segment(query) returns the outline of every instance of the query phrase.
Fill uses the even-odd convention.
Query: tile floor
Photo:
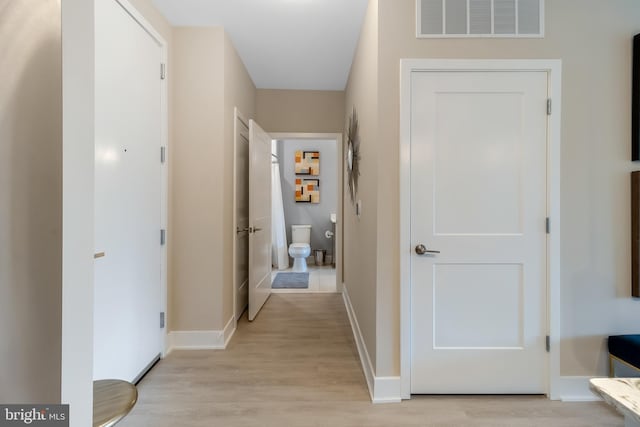
[[[333,293],[338,292],[336,280],[336,270],[330,266],[320,266],[308,265],[309,277],[309,288],[305,289],[272,289],[272,293]],[[291,272],[290,268],[286,270],[272,270],[272,282],[278,272]]]

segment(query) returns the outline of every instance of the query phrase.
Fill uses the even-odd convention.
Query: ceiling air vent
[[[539,38],[544,36],[544,0],[417,0],[417,38],[493,37],[532,38]]]

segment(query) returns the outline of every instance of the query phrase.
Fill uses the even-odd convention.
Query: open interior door
[[[271,291],[271,137],[254,121],[250,119],[249,128],[249,226],[249,298],[248,320],[253,321],[270,295]]]

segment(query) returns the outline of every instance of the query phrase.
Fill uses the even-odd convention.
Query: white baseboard
[[[399,376],[393,377],[375,377],[374,384],[374,390],[373,403],[397,403],[401,402],[401,380]]]
[[[401,384],[400,377],[376,377],[374,369],[358,323],[356,315],[351,303],[347,288],[343,283],[342,285],[342,293],[345,306],[352,329],[353,334],[371,398],[373,403],[394,403],[401,402],[400,392],[401,390]]]
[[[233,336],[236,330],[237,325],[235,321],[235,315],[233,315],[227,323],[223,331],[224,346],[225,350],[229,342]]]
[[[562,376],[558,378],[557,385],[557,389],[555,394],[561,401],[568,402],[597,401],[602,400],[599,396],[595,395],[589,388],[589,380],[595,377],[579,376]]]
[[[224,350],[235,331],[235,323],[232,316],[223,330],[197,331],[173,331],[168,334],[169,348],[168,353],[174,350]]]
[[[357,319],[350,300],[346,286],[343,283],[343,293],[342,291],[343,298],[355,341],[365,377],[372,401],[374,397],[374,379],[375,375],[374,370],[362,335],[358,324]]]

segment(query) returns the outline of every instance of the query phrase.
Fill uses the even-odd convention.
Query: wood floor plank
[[[119,425],[125,427],[210,427],[214,426],[235,427],[353,427],[357,426],[378,427],[404,426],[445,427],[571,427],[624,427],[624,419],[603,402],[562,403],[535,396],[414,396],[411,400],[398,404],[372,405],[342,300],[339,294],[273,294],[254,322],[242,321],[227,349],[223,351],[176,351],[158,363],[139,385],[139,400],[135,408]]]

